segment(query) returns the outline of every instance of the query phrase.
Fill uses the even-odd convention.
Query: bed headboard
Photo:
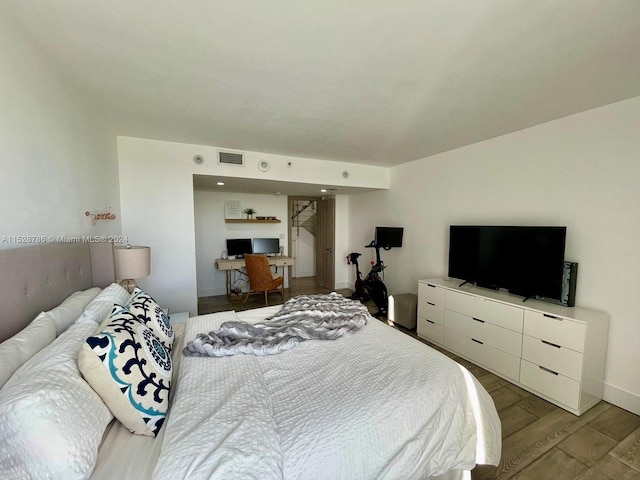
[[[0,342],[12,336],[26,326],[39,312],[48,310],[59,304],[74,291],[86,289],[95,286],[103,288],[115,280],[113,253],[113,245],[109,243],[52,243],[29,247],[4,250],[0,250]]]

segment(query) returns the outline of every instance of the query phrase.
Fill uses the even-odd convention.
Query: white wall
[[[292,249],[290,255],[296,258],[296,262],[292,272],[293,276],[298,277],[311,277],[316,275],[315,250],[316,237],[302,227],[292,227],[290,234]]]
[[[351,236],[364,240],[374,224],[396,224],[406,227],[404,248],[383,253],[388,267],[385,280],[391,292],[417,292],[417,279],[443,276],[447,274],[448,226],[453,223],[468,224],[564,225],[568,226],[566,259],[579,262],[576,304],[607,312],[611,316],[605,383],[605,399],[640,414],[640,383],[635,365],[640,365],[640,296],[637,292],[640,282],[640,214],[640,97],[638,97],[393,168],[390,191],[351,196],[349,208]]]
[[[350,206],[350,199],[359,195],[335,195],[335,202],[335,289],[346,288],[353,288],[354,284],[350,275],[352,267],[347,264],[346,260],[346,256],[352,252],[352,241],[349,226],[351,221]]]
[[[2,46],[0,53],[0,162],[2,168],[0,178],[0,238],[24,235],[44,236],[50,241],[57,236],[120,234],[119,201],[115,137],[108,132],[100,120],[100,112],[93,110],[76,88],[58,73],[55,65],[48,64],[49,60],[9,18],[0,14],[0,30],[2,34]],[[96,227],[92,227],[90,218],[85,216],[85,211],[104,212],[111,206],[118,219],[110,221],[100,221]],[[0,249],[25,245],[4,238],[4,242],[0,241]]]
[[[226,238],[279,238],[281,247],[287,248],[287,197],[283,195],[262,195],[243,193],[229,193],[195,190],[194,197],[197,285],[198,297],[226,294],[226,273],[215,270],[215,259],[220,257],[222,251],[226,249]],[[282,223],[225,223],[224,201],[233,200],[240,201],[243,209],[251,207],[256,211],[258,216],[276,216]],[[286,288],[288,280],[285,275]],[[282,275],[282,271],[278,271],[278,275]]]
[[[175,312],[188,311],[194,316],[197,312],[197,292],[195,246],[193,174],[231,176],[307,183],[321,185],[349,185],[368,188],[387,188],[389,184],[389,169],[356,164],[289,157],[253,152],[245,152],[246,167],[219,165],[215,162],[218,147],[185,144],[127,137],[118,137],[118,157],[122,218],[122,233],[129,237],[131,244],[151,246],[152,268],[151,276],[139,281],[158,301]],[[336,237],[336,248],[346,249],[347,242],[348,200],[336,197],[336,223],[342,230]],[[346,265],[336,268],[336,281],[346,283]],[[267,172],[261,172],[257,166],[260,159],[268,159],[272,167]],[[192,160],[195,154],[204,155],[204,165],[196,165]],[[341,176],[345,168],[351,172],[347,180]]]

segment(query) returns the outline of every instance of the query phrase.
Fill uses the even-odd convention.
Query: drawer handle
[[[472,317],[473,320],[481,323],[485,323],[485,321],[478,318]]]
[[[541,342],[547,345],[560,349],[561,347],[560,345],[556,344],[543,340],[541,340]]]
[[[539,366],[540,369],[546,372],[557,376],[558,374],[558,373],[554,371],[549,369],[542,366]]]
[[[432,288],[436,288],[436,286],[435,285],[429,284],[427,282],[427,286]]]
[[[428,305],[435,306],[435,303],[429,302],[427,302]]]
[[[427,319],[425,319],[427,322],[435,325],[435,322]]]
[[[472,338],[472,342],[473,341],[481,345],[483,345],[483,342],[476,339]]]
[[[543,314],[544,317],[550,318],[556,320],[562,321],[563,319],[563,318],[548,314]]]

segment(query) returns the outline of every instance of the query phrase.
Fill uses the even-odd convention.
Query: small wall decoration
[[[225,201],[225,219],[242,219],[242,209],[240,201]]]
[[[109,207],[108,212],[103,213],[99,213],[93,214],[88,211],[85,212],[85,216],[89,216],[93,217],[92,222],[92,226],[96,226],[96,225],[99,220],[112,220],[116,219],[116,214],[112,213],[111,211],[111,207]]]
[[[244,209],[243,213],[245,213],[247,217],[247,219],[253,219],[253,215],[257,212],[252,208],[248,208]]]

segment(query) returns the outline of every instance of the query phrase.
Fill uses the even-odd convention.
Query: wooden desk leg
[[[226,277],[227,295],[228,301],[231,302],[231,270],[226,270]]]

